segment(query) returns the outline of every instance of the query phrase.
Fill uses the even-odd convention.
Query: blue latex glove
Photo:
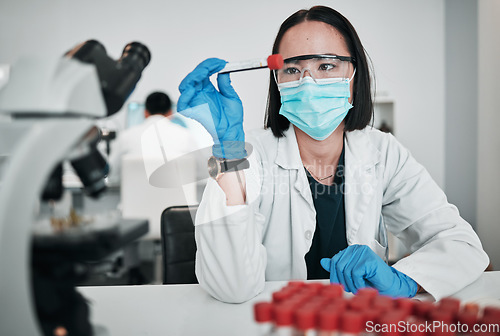
[[[210,58],[202,62],[190,73],[184,78],[179,87],[181,95],[178,101],[177,108],[178,112],[187,117],[194,119],[202,124],[211,135],[214,141],[213,153],[217,158],[238,159],[248,156],[245,150],[245,137],[243,129],[243,107],[240,99],[231,84],[229,74],[219,74],[217,78],[218,92],[210,80],[210,76],[224,68],[226,61],[214,58]]]
[[[381,294],[396,297],[412,297],[416,294],[418,287],[417,283],[412,279],[406,275],[389,266],[376,254],[367,245],[352,245],[338,253],[332,258],[323,258],[320,263],[324,269],[330,272],[330,283],[341,283],[347,291],[356,293],[358,289],[365,287],[375,287]]]

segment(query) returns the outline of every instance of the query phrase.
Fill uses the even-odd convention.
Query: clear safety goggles
[[[353,76],[355,59],[353,57],[332,55],[316,55],[303,55],[290,58],[284,60],[284,66],[278,70],[274,70],[274,76],[277,84],[281,84],[300,81],[304,77],[306,72],[315,80],[329,79],[348,80]]]

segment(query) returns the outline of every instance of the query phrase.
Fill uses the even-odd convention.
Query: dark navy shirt
[[[330,258],[348,246],[346,236],[344,197],[344,150],[343,148],[339,161],[332,185],[324,185],[315,180],[306,169],[306,174],[308,178],[312,194],[314,205],[316,212],[316,227],[311,248],[305,257],[307,269],[307,279],[329,279],[330,273],[324,270],[320,264],[321,258]]]

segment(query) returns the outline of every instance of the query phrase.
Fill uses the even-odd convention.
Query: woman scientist
[[[284,67],[271,73],[265,129],[248,136],[254,151],[244,150],[243,105],[231,85],[228,73],[217,76],[218,92],[208,78],[223,68],[227,62],[219,59],[206,59],[180,83],[179,112],[201,122],[214,137],[213,157],[209,161],[214,178],[207,185],[196,218],[196,272],[200,285],[217,299],[227,302],[243,302],[262,292],[266,280],[314,279],[329,278],[351,292],[369,286],[378,289],[380,293],[397,297],[412,297],[419,291],[427,291],[437,300],[455,292],[477,279],[489,262],[477,236],[425,170],[394,137],[368,126],[373,110],[370,88],[370,74],[364,49],[355,30],[347,19],[331,8],[318,6],[296,12],[282,23],[274,44],[273,54],[280,53],[286,61]],[[385,261],[387,257],[386,228],[404,242],[412,253],[390,267]]]

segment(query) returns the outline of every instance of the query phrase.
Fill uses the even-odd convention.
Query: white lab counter
[[[91,319],[93,324],[104,325],[112,336],[125,336],[129,335],[140,336],[180,336],[203,335],[232,336],[259,335],[259,329],[253,318],[253,303],[260,301],[269,301],[273,292],[284,286],[287,282],[266,282],[265,291],[255,298],[243,304],[227,304],[216,300],[210,296],[198,285],[158,285],[136,286],[88,287],[79,288],[83,295],[90,301],[92,315]],[[486,272],[475,282],[453,296],[465,301],[488,305],[500,306],[500,272]],[[420,295],[419,299],[428,299],[430,295]]]

